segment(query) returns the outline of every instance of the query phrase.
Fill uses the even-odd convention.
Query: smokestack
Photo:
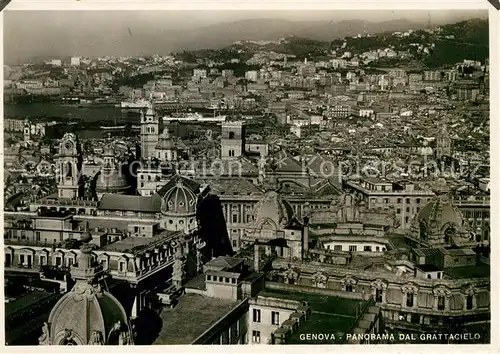
[[[309,245],[309,234],[308,236],[309,228],[309,216],[308,218],[307,216],[303,218],[304,222],[303,233],[303,246],[302,244],[303,252],[303,257],[307,254]]]
[[[259,244],[257,240],[254,245],[254,271],[258,272],[260,268],[260,253]]]

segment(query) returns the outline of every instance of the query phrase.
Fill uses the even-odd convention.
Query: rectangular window
[[[124,262],[120,262],[119,265],[119,270],[120,272],[124,272],[125,268],[125,264]]]
[[[444,310],[445,308],[445,297],[443,296],[439,296],[438,299],[438,310]]]
[[[68,258],[68,267],[71,267],[73,264],[73,258]]]
[[[407,307],[413,307],[414,303],[414,295],[412,293],[408,293],[407,295],[406,304]]]
[[[210,281],[211,279],[211,275],[207,275],[207,280]]]
[[[373,251],[372,250],[372,247],[370,246],[364,246],[364,251],[369,252]]]
[[[345,291],[348,292],[352,292],[354,291],[353,286],[348,284],[348,285],[345,286]]]
[[[40,232],[38,231],[35,232],[36,241],[40,241]]]
[[[382,302],[382,290],[380,289],[376,289],[375,297],[375,301],[378,302]]]
[[[279,312],[275,311],[272,311],[271,315],[271,319],[272,325],[279,325]]]
[[[40,256],[40,264],[41,266],[46,264],[46,260],[45,256]]]
[[[384,204],[388,204],[389,203],[389,199],[388,198],[384,198]]]
[[[62,261],[61,257],[56,257],[56,266],[60,266],[62,262]]]
[[[253,322],[257,322],[260,323],[261,321],[261,310],[259,309],[253,309]]]
[[[410,204],[410,198],[406,198],[406,203],[409,204]]]
[[[357,246],[355,245],[350,245],[349,247],[349,251],[352,252],[356,252],[357,250]]]
[[[408,206],[406,209],[407,214],[408,213],[410,212],[410,208]]]
[[[397,198],[397,203],[400,204],[404,201],[403,200],[402,198]]]
[[[441,274],[439,271],[437,274],[437,279],[440,279],[441,278]]]
[[[419,204],[420,204],[421,200],[420,198],[416,198],[416,203]]]
[[[237,247],[237,240],[233,239],[232,241],[232,245],[233,247]]]
[[[397,214],[400,214],[401,213],[401,209],[399,208],[397,208],[396,211]]]
[[[342,251],[342,245],[334,245],[334,250],[337,251]]]
[[[467,310],[471,310],[473,307],[473,298],[470,294],[468,297],[467,295],[466,304],[466,308]]]
[[[230,278],[225,277],[224,280],[225,278],[225,283],[229,283],[230,282]]]
[[[260,331],[252,331],[252,341],[255,343],[260,343]]]
[[[236,279],[235,278],[231,278],[231,282],[232,284],[236,284]]]
[[[237,223],[238,221],[238,216],[237,214],[233,214],[232,217],[232,223]]]

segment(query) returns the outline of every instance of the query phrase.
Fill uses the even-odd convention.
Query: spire
[[[82,233],[80,241],[83,243],[80,247],[80,253],[77,259],[77,266],[71,269],[71,275],[75,280],[86,281],[90,283],[93,282],[101,271],[100,267],[93,262],[92,255],[92,247],[89,245],[92,240],[92,235],[90,231],[89,222],[86,222],[85,231]]]

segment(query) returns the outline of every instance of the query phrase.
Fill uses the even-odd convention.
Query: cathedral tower
[[[141,118],[140,122],[141,130],[140,137],[141,135],[141,159],[150,159],[155,157],[155,148],[158,142],[159,136],[159,122],[158,118],[153,109],[151,105],[147,110],[145,114],[141,111]]]
[[[64,136],[60,144],[57,160],[59,172],[57,177],[58,183],[58,198],[75,199],[83,197],[84,189],[82,170],[82,164],[81,147],[75,135],[71,133],[64,134]]]

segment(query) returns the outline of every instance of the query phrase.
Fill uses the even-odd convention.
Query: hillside
[[[474,20],[464,21],[453,24],[442,26],[443,30],[439,37],[435,39],[435,47],[428,58],[425,59],[425,64],[430,67],[438,67],[462,61],[465,59],[475,60],[483,62],[489,57],[489,25],[487,20],[473,19]],[[453,36],[453,39],[447,39],[446,36]]]
[[[409,50],[414,56],[413,61],[429,68],[434,68],[452,65],[465,59],[477,60],[483,62],[488,58],[488,20],[476,19],[443,26],[440,33],[431,33],[413,28],[415,31],[408,37],[397,37],[392,34],[395,29],[400,29],[404,26],[412,27],[409,21],[392,21],[376,24],[372,24],[362,21],[346,21],[336,24],[336,30],[331,32],[330,36],[348,33],[350,34],[326,40],[319,40],[318,37],[326,36],[330,24],[326,23],[312,27],[295,29],[295,33],[310,33],[310,36],[290,35],[277,42],[278,36],[272,37],[271,32],[261,29],[255,29],[252,36],[249,31],[242,37],[234,33],[235,38],[240,38],[238,44],[232,44],[219,49],[186,50],[177,55],[184,60],[194,63],[198,59],[207,59],[217,61],[226,61],[237,57],[244,61],[251,57],[253,53],[261,51],[271,51],[294,55],[299,59],[307,58],[321,60],[330,54],[331,50],[344,46],[342,51],[349,51],[354,54],[360,54],[367,51],[391,47],[399,51]],[[375,25],[383,31],[369,37],[353,38],[352,34],[359,33],[359,28],[365,28],[369,32],[368,28]],[[268,33],[268,37],[259,37],[263,40],[275,40],[266,44],[256,44],[249,39],[258,33]],[[435,46],[428,54],[418,52],[415,43],[419,43],[427,47]],[[238,21],[244,28],[250,23],[255,23],[254,20]],[[275,24],[274,30],[284,28]],[[222,26],[218,25],[214,28],[222,31]],[[216,32],[211,32],[206,35],[210,36]],[[389,63],[379,63],[383,66]],[[277,31],[272,33],[277,36]],[[372,65],[378,65],[375,61]]]

